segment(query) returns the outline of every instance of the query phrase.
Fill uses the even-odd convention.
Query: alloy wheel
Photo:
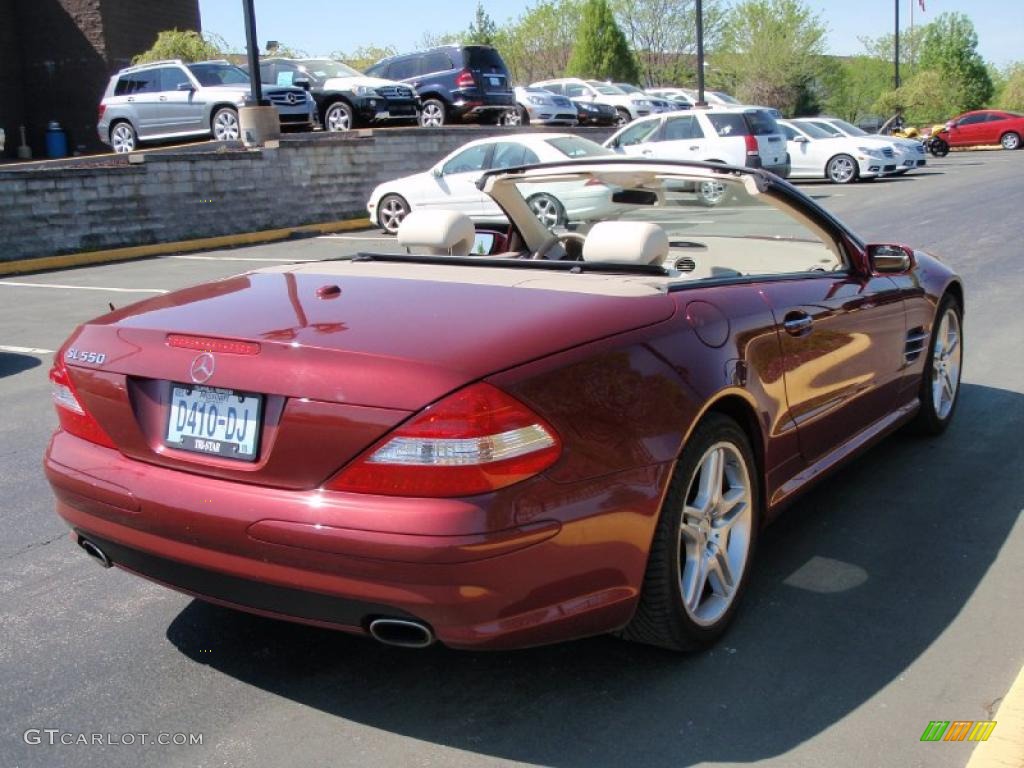
[[[501,119],[502,124],[508,126],[519,126],[523,124],[521,113],[518,108],[509,110],[504,113]]]
[[[115,153],[126,153],[136,150],[136,139],[134,130],[129,124],[121,122],[117,124],[111,132],[111,145]]]
[[[346,105],[339,103],[334,103],[327,111],[325,118],[326,127],[329,132],[343,132],[352,129],[352,116]]]
[[[678,550],[680,587],[684,610],[691,620],[701,626],[711,626],[727,612],[734,599],[748,563],[752,538],[753,515],[750,472],[741,452],[731,442],[718,442],[709,448],[699,462],[690,481],[680,525]]]
[[[240,136],[240,130],[238,116],[233,110],[227,109],[222,109],[215,115],[213,125],[213,134],[215,139],[220,141],[233,140],[237,140]]]
[[[839,184],[843,184],[852,181],[856,173],[856,165],[852,158],[842,155],[832,159],[829,163],[828,170],[829,179],[833,182]]]
[[[548,229],[552,229],[561,223],[562,214],[558,201],[551,197],[546,195],[537,195],[530,200],[529,203],[531,210],[540,222]]]
[[[381,226],[387,232],[392,234],[396,233],[402,221],[409,212],[408,204],[403,200],[396,196],[392,195],[386,197],[381,201],[378,213],[378,219]]]
[[[1021,141],[1021,137],[1015,133],[1010,132],[1003,135],[1000,142],[1003,148],[1007,150],[1015,150],[1019,148]]]
[[[717,205],[723,201],[726,195],[726,188],[724,184],[718,181],[701,181],[698,187],[698,194],[701,202],[708,206],[713,206]]]
[[[444,109],[443,105],[435,101],[430,101],[424,104],[421,114],[420,121],[421,126],[426,127],[441,127],[444,123]]]
[[[959,384],[962,351],[960,341],[960,321],[954,308],[948,308],[944,313],[937,332],[932,353],[932,401],[936,416],[940,420],[946,420],[955,405]]]

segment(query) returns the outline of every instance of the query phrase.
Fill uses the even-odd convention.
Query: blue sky
[[[256,0],[257,31],[261,47],[267,39],[277,40],[314,55],[357,48],[362,45],[390,45],[401,51],[416,49],[425,32],[438,33],[466,28],[473,16],[477,0],[389,0],[384,4],[361,0]],[[1024,4],[1015,0],[925,0],[927,12],[922,14],[916,0],[900,0],[901,25],[907,25],[911,3],[915,11],[915,22],[925,22],[945,11],[958,11],[970,15],[978,33],[981,56],[1001,66],[1024,57],[1020,44],[1024,26]],[[809,0],[809,5],[819,12],[830,28],[829,43],[832,53],[847,54],[861,52],[858,36],[877,36],[893,30],[894,0]],[[245,46],[241,0],[200,0],[203,29],[220,35],[235,47]],[[484,9],[498,22],[519,15],[530,0],[483,0]]]

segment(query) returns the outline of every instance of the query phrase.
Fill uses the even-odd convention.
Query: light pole
[[[696,27],[697,49],[698,100],[696,106],[702,107],[707,106],[705,99],[704,64],[703,25],[702,0],[696,0]]]
[[[246,37],[247,53],[251,88],[247,106],[259,106],[269,104],[262,99],[262,87],[259,63],[259,51],[256,32],[254,6],[254,0],[242,0]]]
[[[895,42],[894,49],[894,82],[895,88],[899,88],[901,83],[900,74],[900,29],[899,12],[900,0],[895,0],[895,27],[894,38]]]

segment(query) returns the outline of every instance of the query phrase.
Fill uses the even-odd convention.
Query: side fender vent
[[[928,342],[928,333],[923,327],[919,326],[909,331],[906,338],[904,355],[906,364],[909,364],[917,360],[925,349]]]

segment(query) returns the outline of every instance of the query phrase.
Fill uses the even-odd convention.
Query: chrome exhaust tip
[[[79,534],[77,541],[78,545],[95,561],[105,568],[111,568],[113,564],[111,560],[101,548],[93,542]]]
[[[420,622],[412,620],[385,618],[379,618],[370,622],[368,628],[370,635],[382,644],[407,648],[425,648],[433,644],[436,639],[431,629],[426,625]]]

